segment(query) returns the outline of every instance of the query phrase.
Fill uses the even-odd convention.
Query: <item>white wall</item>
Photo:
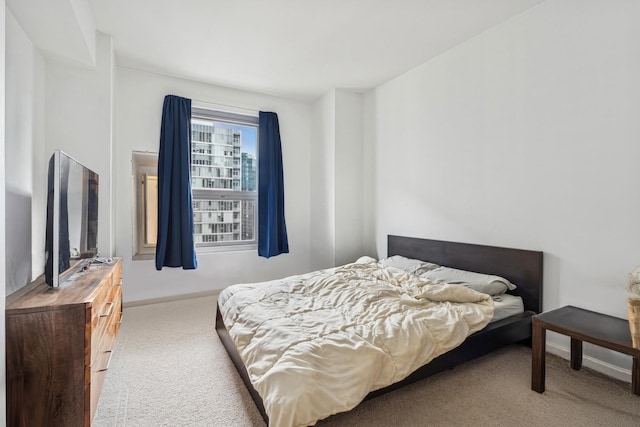
[[[312,135],[310,168],[311,172],[310,185],[311,228],[311,269],[316,270],[335,266],[335,162],[335,90],[331,90],[315,101],[312,106],[311,135]]]
[[[333,162],[335,166],[335,212],[336,266],[352,262],[363,255],[363,178],[363,95],[343,90],[335,90],[335,158]]]
[[[114,194],[116,238],[115,254],[123,257],[124,301],[134,301],[223,289],[230,284],[267,280],[310,271],[310,214],[309,210],[310,162],[310,107],[306,104],[281,98],[208,85],[166,76],[117,67],[115,90],[115,135]],[[279,115],[283,154],[285,191],[285,207],[290,253],[267,259],[259,257],[256,250],[198,254],[198,268],[194,270],[165,268],[160,271],[155,271],[155,262],[151,260],[132,260],[133,211],[132,174],[132,151],[158,152],[163,99],[168,93],[192,99],[195,104],[218,104],[254,110],[273,111]]]
[[[376,127],[371,122],[375,109],[375,91],[371,91],[364,94],[362,99],[363,133],[363,151],[362,155],[363,159],[363,186],[362,190],[363,198],[362,226],[363,234],[363,253],[373,257],[377,257],[376,242],[376,222],[377,216],[375,211],[377,190],[374,184],[376,177],[376,151],[371,144],[377,140]]]
[[[325,268],[352,262],[363,255],[363,235],[365,227],[363,223],[363,181],[364,177],[363,154],[363,95],[339,89],[332,89],[312,104],[312,123],[311,201],[312,229],[311,233],[312,249],[312,269]]]
[[[114,246],[112,186],[113,149],[112,145],[113,83],[114,57],[112,38],[98,32],[96,51],[96,69],[81,68],[52,59],[47,60],[45,85],[46,95],[46,110],[45,119],[46,143],[44,165],[55,149],[60,149],[99,175],[99,217],[98,248],[103,256],[112,255]]]
[[[626,296],[624,288],[628,275],[640,262],[640,199],[638,189],[640,182],[640,79],[640,57],[637,44],[640,39],[640,2],[620,0],[608,1],[550,0],[374,90],[366,96],[367,125],[373,128],[366,145],[376,159],[375,182],[375,220],[378,254],[386,254],[386,234],[398,234],[545,251],[544,310],[570,304],[626,318]],[[627,380],[630,358],[585,345],[585,354],[618,366]],[[564,337],[550,336],[550,349],[563,353],[569,345]]]
[[[0,188],[5,188],[5,76],[5,50],[6,33],[5,14],[5,0],[0,0]],[[5,341],[5,298],[0,298],[0,343],[0,420],[6,420],[6,374],[5,351],[6,346]],[[0,278],[6,277],[6,263],[5,259],[6,251],[6,238],[5,233],[0,233]],[[5,195],[3,190],[0,194],[0,229],[6,230],[5,209]],[[3,294],[6,293],[6,281],[3,281],[4,285]]]
[[[11,13],[6,11],[6,83],[5,102],[7,106],[5,118],[5,155],[7,160],[5,170],[6,226],[6,241],[11,250],[6,253],[6,295],[26,285],[43,272],[44,266],[45,207],[44,199],[46,191],[46,169],[41,167],[33,168],[34,160],[42,157],[44,150],[44,60]]]

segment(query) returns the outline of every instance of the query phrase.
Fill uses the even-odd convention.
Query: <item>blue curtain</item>
[[[172,267],[183,267],[183,269],[195,269],[197,264],[194,241],[193,211],[191,185],[191,100],[171,95],[167,95],[164,100],[161,130],[158,166],[158,221],[156,255],[156,269],[161,270],[163,266]]]
[[[258,166],[259,184],[258,199],[259,203],[258,210],[259,219],[258,238],[258,249],[259,255],[267,258],[289,252],[284,210],[284,193],[282,155],[278,116],[275,112],[259,112],[259,153]]]

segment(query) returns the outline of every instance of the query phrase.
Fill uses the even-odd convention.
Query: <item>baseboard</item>
[[[220,290],[214,290],[212,291],[205,291],[201,292],[162,297],[150,299],[131,301],[127,302],[123,302],[123,308],[133,307],[168,302],[181,300],[197,298],[211,296],[217,296],[220,292]]]
[[[586,355],[583,355],[583,366],[587,367],[603,374],[619,380],[631,383],[631,371]],[[556,344],[547,342],[546,346],[547,352],[555,355],[567,360],[570,360],[570,349]]]

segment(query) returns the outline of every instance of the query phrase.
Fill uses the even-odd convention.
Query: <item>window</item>
[[[194,220],[194,237],[196,248],[217,247],[257,248],[257,165],[258,143],[258,117],[209,110],[193,107],[191,125],[191,176]],[[149,259],[155,252],[157,213],[157,153],[151,169],[148,154],[134,153],[134,169],[136,173],[137,224],[138,228],[137,254],[134,259]]]
[[[136,254],[133,259],[153,259],[155,252],[157,225],[157,171],[158,153],[134,152],[132,164],[134,173],[133,176],[133,187],[136,198],[136,219],[137,231],[134,235],[134,251]]]
[[[192,108],[192,184],[195,240],[196,246],[204,246],[257,245],[257,161],[258,117]]]

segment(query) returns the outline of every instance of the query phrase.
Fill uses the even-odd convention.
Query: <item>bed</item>
[[[364,399],[370,399],[481,356],[501,347],[514,343],[530,343],[531,335],[531,317],[542,310],[542,252],[433,240],[389,235],[388,239],[387,256],[397,255],[413,259],[423,260],[443,266],[501,276],[516,284],[517,288],[508,293],[521,297],[524,311],[493,322],[467,337],[461,344],[416,369],[403,379],[368,393]],[[262,398],[252,383],[246,366],[225,324],[223,316],[218,305],[216,320],[216,331],[264,419],[269,424],[267,412]]]

